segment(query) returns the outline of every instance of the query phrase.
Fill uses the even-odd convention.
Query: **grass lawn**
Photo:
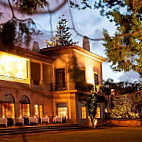
[[[142,127],[114,127],[110,128],[101,129],[85,130],[67,131],[51,132],[46,132],[30,134],[19,135],[7,136],[1,136],[0,138],[0,142],[142,142]]]

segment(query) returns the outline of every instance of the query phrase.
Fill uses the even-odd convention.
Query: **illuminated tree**
[[[140,116],[140,115],[137,110],[136,108],[137,104],[134,101],[135,96],[132,94],[127,94],[123,95],[116,96],[113,98],[113,102],[114,106],[112,110],[111,111],[111,117],[114,118],[139,118]]]

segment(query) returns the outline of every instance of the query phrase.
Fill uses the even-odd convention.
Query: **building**
[[[26,123],[29,117],[40,118],[48,116],[51,124],[54,116],[65,117],[67,123],[89,124],[89,120],[86,96],[90,93],[88,89],[92,84],[97,86],[102,84],[102,62],[107,60],[89,51],[89,48],[84,45],[84,49],[80,47],[76,46],[62,47],[55,47],[47,48],[43,49],[38,53],[21,48],[19,53],[19,48],[15,48],[15,50],[11,53],[0,52],[0,118],[8,118],[9,121],[13,120],[13,121],[17,118],[24,118],[24,123]],[[70,76],[69,68],[70,68],[72,58],[75,54],[76,60],[77,58],[77,63],[81,71],[81,76],[80,80],[76,83],[74,83]],[[103,112],[101,116],[103,118]]]

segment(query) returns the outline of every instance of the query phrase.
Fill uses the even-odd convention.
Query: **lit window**
[[[43,105],[39,105],[40,117],[41,119],[43,116]]]
[[[24,58],[9,54],[2,52],[0,52],[0,79],[3,80],[13,81],[25,83],[28,83],[27,69],[27,65],[28,59]]]
[[[14,104],[12,103],[3,103],[2,106],[3,117],[10,118],[14,118],[15,116]]]
[[[35,115],[38,116],[39,116],[39,111],[37,103],[35,106]]]
[[[100,107],[97,107],[96,114],[95,118],[100,118]]]
[[[30,108],[29,104],[20,104],[21,106],[21,116],[26,118],[29,117],[30,117]]]
[[[86,106],[82,106],[81,109],[82,115],[82,119],[86,119]]]
[[[35,107],[35,116],[39,117],[40,118],[44,117],[43,116],[43,105],[40,105],[36,104]]]
[[[65,118],[69,117],[67,115],[67,107],[58,107],[58,117],[67,117]]]
[[[12,95],[5,95],[3,98],[2,109],[2,114],[4,119],[4,117],[9,118],[14,118],[15,116],[14,102],[14,99]]]
[[[28,97],[24,95],[23,95],[20,100],[19,102],[20,104],[20,117],[25,117],[26,118],[30,116],[30,101]]]

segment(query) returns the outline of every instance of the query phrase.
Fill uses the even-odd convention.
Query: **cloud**
[[[119,78],[120,81],[127,82],[132,82],[141,80],[142,81],[142,79],[140,77],[139,73],[136,72],[132,70],[128,72],[124,72]]]

